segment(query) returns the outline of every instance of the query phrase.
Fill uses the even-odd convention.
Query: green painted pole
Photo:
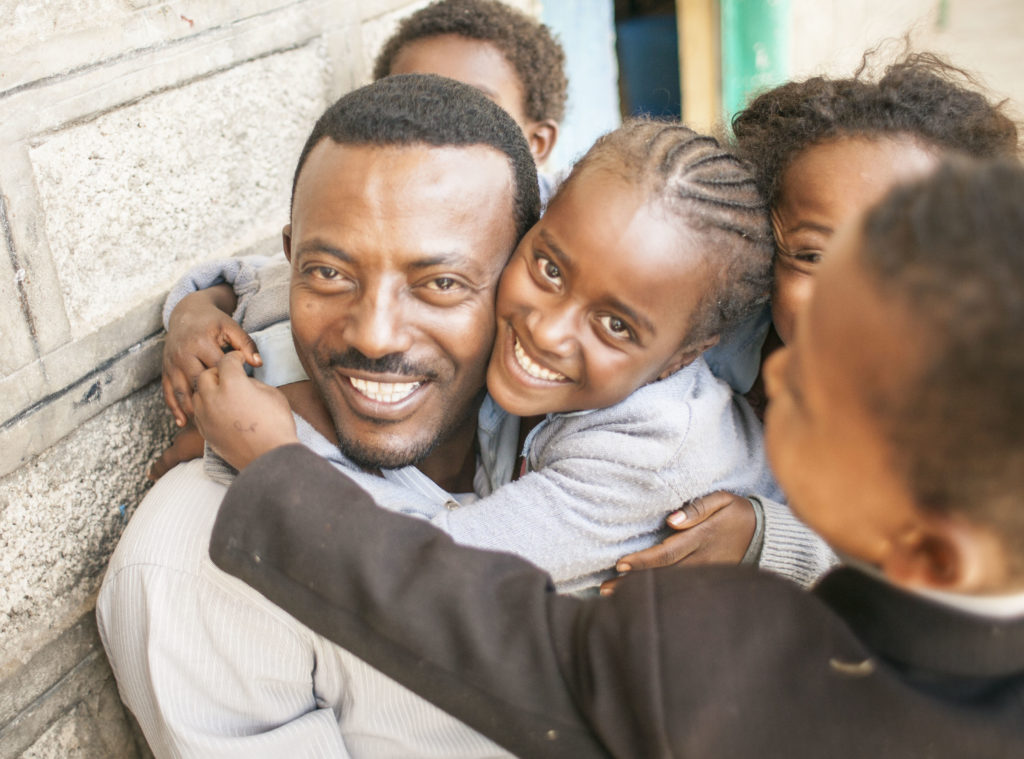
[[[744,107],[752,95],[788,80],[790,68],[789,54],[790,46],[790,0],[720,0],[720,13],[722,96],[723,114],[727,124],[736,112]]]

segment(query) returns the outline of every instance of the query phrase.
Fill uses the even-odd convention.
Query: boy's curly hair
[[[559,123],[564,115],[568,84],[565,72],[565,55],[561,46],[547,27],[521,12],[495,0],[438,0],[404,19],[395,34],[385,43],[375,62],[373,76],[375,80],[388,76],[395,57],[406,44],[417,40],[451,34],[491,43],[500,51],[516,71],[524,91],[524,111],[529,119],[539,121],[549,119]]]
[[[1019,244],[1024,235],[1024,170],[1018,161],[949,160],[931,176],[894,190],[866,216],[862,228],[860,263],[889,302],[903,303],[916,331],[906,338],[917,356],[916,369],[900,387],[876,392],[875,411],[919,506],[946,514],[958,512],[995,530],[1010,545],[1017,577],[1024,577],[1024,510],[1019,507],[1024,483],[1024,430],[1020,423],[1024,410],[1024,340],[1024,259]]]
[[[879,81],[869,81],[865,74],[872,52],[868,52],[853,78],[835,79],[820,77],[783,84],[756,97],[747,108],[736,114],[732,122],[736,150],[753,166],[761,190],[771,207],[777,203],[783,173],[799,153],[814,144],[843,136],[905,135],[948,152],[979,158],[1015,156],[1018,149],[1017,126],[1002,110],[1005,103],[990,103],[967,73],[931,53],[914,53],[887,67]]]

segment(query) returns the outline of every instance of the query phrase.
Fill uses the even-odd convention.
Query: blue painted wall
[[[561,126],[560,137],[546,168],[555,173],[567,167],[588,149],[597,137],[617,127],[620,122],[618,87],[618,69],[615,53],[614,10],[612,0],[543,0],[541,18],[557,35],[566,52],[569,83],[569,99],[566,117]]]

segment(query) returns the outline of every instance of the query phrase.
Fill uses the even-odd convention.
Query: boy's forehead
[[[389,74],[434,74],[459,81],[477,89],[509,113],[522,126],[525,122],[525,87],[518,73],[502,51],[492,41],[468,38],[458,34],[451,33],[409,40],[397,53],[390,68]]]

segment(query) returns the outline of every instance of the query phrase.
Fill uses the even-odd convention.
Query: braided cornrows
[[[585,172],[596,169],[613,171],[647,192],[650,203],[660,204],[676,221],[686,240],[697,239],[708,263],[716,273],[714,285],[704,296],[691,325],[690,341],[695,343],[725,331],[768,301],[773,247],[767,208],[746,165],[710,136],[700,134],[682,125],[638,118],[599,139],[574,168],[565,185],[577,180]]]

